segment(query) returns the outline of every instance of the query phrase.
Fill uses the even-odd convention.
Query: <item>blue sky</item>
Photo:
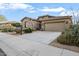
[[[23,17],[28,16],[26,17],[37,18],[39,16],[45,15],[48,14],[54,16],[58,16],[71,15],[71,10],[72,8],[75,13],[75,15],[79,12],[75,11],[78,10],[79,6],[78,8],[79,4],[75,3],[30,3],[24,4],[26,3],[19,3],[21,4],[17,3],[16,4],[14,3],[6,3],[8,4],[3,3],[5,4],[0,4],[0,14],[5,16],[8,20],[16,21],[20,21]]]

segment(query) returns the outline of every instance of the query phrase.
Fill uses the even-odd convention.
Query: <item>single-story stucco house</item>
[[[32,19],[28,17],[24,17],[21,21],[24,29],[26,27],[32,27],[30,28],[37,29],[47,31],[64,31],[64,30],[69,28],[72,24],[72,17],[70,16],[56,16],[44,15],[45,16],[41,16],[36,19],[37,20],[33,19]]]

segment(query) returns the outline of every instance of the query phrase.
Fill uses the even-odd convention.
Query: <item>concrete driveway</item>
[[[4,33],[0,33],[0,48],[9,56],[64,56],[62,55],[67,56],[78,56],[79,54],[79,53],[74,52],[64,49],[58,48],[44,44],[40,43],[35,41],[36,42],[33,41],[24,39],[10,35]]]
[[[56,32],[44,31],[34,31],[36,32],[25,34],[24,34],[21,36],[19,36],[20,38],[33,41],[39,42],[44,44],[48,44],[52,42],[54,40],[60,35],[61,35],[61,32]]]

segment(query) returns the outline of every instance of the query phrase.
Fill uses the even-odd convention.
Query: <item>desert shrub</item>
[[[22,28],[21,23],[17,22],[18,23],[12,23],[12,25],[16,27],[15,32],[18,34],[22,32],[21,28],[21,26]]]
[[[15,27],[10,24],[4,24],[2,30],[2,32],[13,32],[15,29]]]
[[[15,31],[17,34],[22,32],[20,31],[22,30],[15,30]]]
[[[15,32],[17,33],[21,33],[22,32],[21,27],[16,27]]]
[[[14,30],[9,28],[6,28],[2,29],[2,32],[13,32]]]
[[[63,44],[71,44],[73,40],[71,39],[73,38],[71,32],[67,31],[65,32],[61,35],[58,37],[57,41]]]
[[[22,31],[24,31],[24,33],[32,33],[33,29],[31,28],[26,28]]]
[[[73,25],[71,29],[66,30],[61,34],[63,35],[60,35],[57,39],[58,42],[62,44],[72,45],[79,46],[79,25],[77,24],[75,25]]]
[[[3,28],[5,29],[2,29],[2,32],[8,32],[7,29]]]

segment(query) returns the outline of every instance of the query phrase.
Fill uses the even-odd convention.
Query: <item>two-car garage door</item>
[[[60,22],[58,23],[46,23],[45,26],[45,30],[48,31],[64,31],[65,27],[65,26],[64,22]]]

